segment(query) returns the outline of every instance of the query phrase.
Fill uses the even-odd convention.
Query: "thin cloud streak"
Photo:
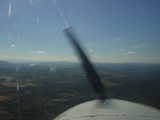
[[[148,45],[145,43],[139,43],[141,44],[136,44],[131,47],[131,48],[135,49],[142,48],[146,47]]]
[[[35,55],[46,55],[48,53],[46,51],[42,50],[31,50],[27,53]]]
[[[127,55],[135,55],[137,53],[134,51],[128,51],[124,54]]]

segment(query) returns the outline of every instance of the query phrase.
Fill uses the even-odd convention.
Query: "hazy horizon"
[[[28,64],[35,63],[39,63],[37,64],[42,63],[70,63],[73,64],[71,63],[76,64],[81,64],[81,61],[77,60],[78,61],[61,61],[63,60],[55,61],[23,61],[17,60],[19,61],[13,60],[0,60],[0,62],[4,62],[15,63],[22,63],[26,64],[30,63]],[[160,62],[100,62],[91,60],[93,64],[153,64],[160,65]]]

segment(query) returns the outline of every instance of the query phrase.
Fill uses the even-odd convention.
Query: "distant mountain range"
[[[16,67],[16,65],[12,63],[5,61],[0,60],[0,68],[11,68]]]

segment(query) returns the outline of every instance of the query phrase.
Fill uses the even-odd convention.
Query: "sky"
[[[86,51],[91,59],[96,62],[112,62],[116,63],[123,62],[158,63],[160,63],[160,6],[160,0],[0,0],[0,60],[15,61],[77,61],[77,57],[63,32],[66,26],[72,26]]]

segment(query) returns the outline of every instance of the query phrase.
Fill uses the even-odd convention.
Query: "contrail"
[[[61,17],[65,28],[69,28],[70,27],[69,20],[68,22],[67,18],[62,11],[62,9],[58,6],[57,1],[58,0],[54,0],[54,4],[57,11],[60,17]]]

